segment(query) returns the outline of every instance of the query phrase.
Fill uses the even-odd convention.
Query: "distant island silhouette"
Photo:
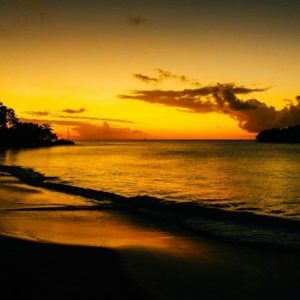
[[[71,145],[75,143],[69,140],[59,139],[52,129],[50,125],[46,124],[41,125],[29,122],[22,122],[17,118],[13,109],[7,107],[0,102],[0,148],[20,148],[37,147],[44,146],[67,145]]]
[[[300,143],[300,125],[295,125],[297,126],[293,126],[285,128],[275,128],[261,131],[257,136],[256,139],[258,142],[265,143]]]

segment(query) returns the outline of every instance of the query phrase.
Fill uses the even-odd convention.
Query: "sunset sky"
[[[300,1],[254,0],[209,0],[151,0],[145,1],[119,0],[94,1],[90,0],[0,0],[0,61],[1,65],[0,98],[4,104],[15,109],[18,116],[24,120],[49,123],[64,138],[69,127],[72,138],[100,139],[105,138],[173,138],[178,139],[253,138],[257,131],[270,127],[300,124],[300,88],[299,84],[300,64],[299,56],[300,52]]]

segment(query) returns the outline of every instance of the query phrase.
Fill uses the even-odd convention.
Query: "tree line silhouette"
[[[274,128],[266,130],[261,131],[257,136],[256,139],[258,142],[271,143],[300,143],[300,125],[295,125],[297,126],[293,126],[285,128]]]
[[[57,135],[53,131],[50,125],[46,124],[41,125],[28,122],[21,122],[17,117],[13,109],[7,107],[0,102],[0,147],[7,148],[14,147],[12,148],[27,147],[48,146],[62,144],[72,144],[72,141],[58,140]]]

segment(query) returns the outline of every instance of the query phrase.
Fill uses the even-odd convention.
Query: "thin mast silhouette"
[[[69,126],[67,126],[67,140],[70,140],[70,137]]]

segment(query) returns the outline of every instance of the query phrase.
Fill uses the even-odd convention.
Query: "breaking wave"
[[[65,183],[54,177],[48,177],[31,169],[14,166],[0,165],[0,171],[8,173],[25,183],[34,186],[78,196],[97,201],[101,210],[101,203],[109,207],[109,209],[120,210],[141,214],[147,217],[152,218],[159,222],[164,222],[172,223],[190,230],[216,238],[228,241],[251,244],[258,244],[300,249],[300,222],[297,220],[287,219],[274,216],[259,214],[254,210],[248,209],[247,211],[239,210],[231,211],[223,207],[202,205],[198,202],[178,202],[147,196],[142,196],[128,197],[108,192],[75,186]]]

